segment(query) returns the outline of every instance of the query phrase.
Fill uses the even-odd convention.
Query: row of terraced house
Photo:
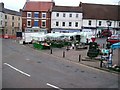
[[[36,1],[32,1],[26,0],[26,2],[23,8],[24,9],[20,9],[20,12],[13,11],[11,10],[6,9],[2,6],[5,5],[2,3],[0,7],[4,8],[5,9],[1,11],[0,12],[1,12],[5,14],[4,17],[5,18],[3,21],[1,18],[0,29],[2,29],[3,34],[12,34],[18,31],[27,32],[42,32],[46,33],[53,32],[77,32],[82,31],[82,29],[92,30],[93,33],[96,34],[100,31],[100,32],[105,29],[109,29],[108,28],[112,31],[113,34],[117,33],[120,29],[120,5],[110,5],[96,4],[84,3],[80,2],[78,6],[58,6],[54,4],[56,3],[52,1],[50,2]],[[6,20],[6,14],[8,18],[10,14],[11,16],[11,20],[7,22]],[[5,28],[7,27],[6,22],[11,25],[11,27],[9,28]],[[17,23],[15,23],[14,22],[15,19]],[[13,16],[13,15],[15,15],[14,19]],[[4,24],[1,23],[4,21]],[[7,10],[9,11],[7,13]],[[1,14],[0,14],[1,16],[3,15]],[[15,24],[16,24],[18,25],[16,26]],[[12,12],[12,14],[11,14],[10,13]]]

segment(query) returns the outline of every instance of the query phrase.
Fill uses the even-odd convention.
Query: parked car
[[[111,35],[111,37],[108,37],[107,42],[107,44],[106,44],[109,49],[111,44],[112,46],[112,44],[120,42],[120,34],[116,34],[118,35]]]
[[[6,39],[10,38],[9,37],[8,34],[5,34],[4,37]]]
[[[104,37],[111,37],[112,33],[110,30],[104,30],[101,32],[101,36]]]

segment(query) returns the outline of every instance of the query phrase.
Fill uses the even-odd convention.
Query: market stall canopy
[[[120,42],[118,43],[112,44],[111,47],[113,49],[118,49],[119,48],[120,50]]]
[[[55,38],[57,38],[63,36],[63,34],[61,33],[50,33],[46,34],[46,37]]]
[[[67,37],[71,36],[75,36],[79,34],[76,32],[72,33],[62,33],[63,36],[69,36]]]

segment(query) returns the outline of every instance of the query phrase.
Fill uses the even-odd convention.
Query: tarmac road
[[[69,61],[62,58],[60,58],[54,57],[49,54],[46,54],[28,47],[24,46],[25,45],[20,45],[13,40],[7,39],[3,39],[3,44],[2,42],[3,47],[2,48],[3,50],[2,55],[3,53],[2,60],[2,70],[3,80],[2,82],[3,88],[55,88],[60,90],[66,88],[118,88],[118,75],[92,68],[79,64],[73,63]]]

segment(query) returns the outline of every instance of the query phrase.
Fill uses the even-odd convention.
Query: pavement
[[[85,65],[91,67],[103,70],[114,73],[117,73],[118,75],[118,72],[112,71],[105,67],[102,67],[101,69],[100,64],[100,59],[99,61],[100,57],[101,56],[96,57],[96,59],[90,59],[87,57],[87,53],[88,49],[81,49],[79,50],[71,49],[67,51],[66,48],[67,47],[62,47],[64,48],[52,48],[52,54],[51,54],[51,50],[38,50],[40,51],[47,54],[53,55],[53,56],[65,59],[66,60],[67,60],[77,63]],[[118,60],[116,60],[118,56],[118,50],[115,50],[113,56],[113,65],[116,63],[118,63]],[[28,46],[32,48],[33,48],[33,45],[32,44],[28,44],[30,45],[26,45]],[[64,57],[63,54],[63,53],[65,53]]]

